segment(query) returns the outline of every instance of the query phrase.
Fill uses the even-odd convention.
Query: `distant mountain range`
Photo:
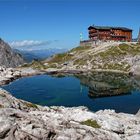
[[[58,53],[62,53],[67,51],[67,49],[53,48],[47,48],[49,49],[41,50],[20,50],[14,49],[15,52],[20,53],[27,62],[30,62],[35,59],[42,60],[51,56]]]

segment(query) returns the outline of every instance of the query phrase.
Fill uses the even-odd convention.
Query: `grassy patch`
[[[48,68],[57,68],[57,65],[54,63],[50,64],[49,63]]]
[[[74,61],[74,65],[85,65],[87,61],[83,59],[78,59]]]
[[[105,69],[118,70],[125,71],[129,71],[130,67],[130,65],[126,63],[122,62],[123,63],[106,63],[103,65],[103,69]]]
[[[101,52],[96,55],[99,56],[103,59],[114,58],[115,57],[119,57],[121,55],[126,55],[126,52],[122,51],[117,48],[117,46],[114,47],[113,45],[112,47],[104,52]]]
[[[101,126],[96,122],[98,121],[94,120],[89,119],[80,123],[83,125],[85,125],[90,126],[94,128],[100,128]]]
[[[129,54],[136,55],[140,53],[140,46],[138,44],[134,45],[120,44],[118,47],[123,51],[127,52],[127,54]]]
[[[77,47],[72,49],[70,52],[78,51],[82,51],[87,50],[91,48],[91,46],[79,46]]]
[[[30,65],[30,63],[26,63],[21,66],[21,67],[26,68],[24,67],[29,67]]]
[[[33,61],[29,66],[36,69],[46,69],[46,66],[44,65],[43,64],[41,61]]]
[[[34,108],[38,108],[36,104],[30,103],[25,102],[27,103],[24,104],[28,107]]]
[[[41,61],[34,61],[36,60],[32,61],[31,63],[24,64],[21,66],[22,68],[31,67],[37,69],[46,69],[46,66],[44,65],[43,64]]]
[[[55,55],[48,61],[49,64],[56,63],[61,64],[69,61],[72,60],[73,55],[70,54],[76,51],[77,52],[79,52],[90,49],[92,47],[88,46],[80,46],[75,48],[74,48],[68,52],[67,53],[63,53]]]
[[[48,61],[49,65],[51,63],[63,63],[67,61],[71,60],[71,55],[70,55],[67,53],[60,53],[62,54],[58,54],[52,57],[53,58]]]
[[[113,58],[111,59],[116,58],[121,56],[130,55],[134,55],[132,56],[139,54],[140,54],[140,46],[138,45],[133,45],[133,46],[125,44],[121,44],[118,46],[113,46],[109,49],[103,52],[101,52],[97,54],[96,53],[96,57],[100,56],[102,58],[100,59],[104,59]]]
[[[121,50],[125,51],[129,51],[131,48],[131,46],[127,44],[123,44],[125,43],[121,44],[118,46]]]

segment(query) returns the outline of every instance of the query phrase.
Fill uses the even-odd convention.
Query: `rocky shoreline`
[[[103,70],[99,69],[95,70],[86,70],[82,69],[84,70],[76,69],[54,69],[50,68],[52,69],[42,70],[34,69],[29,67],[21,68],[23,67],[19,68],[10,68],[0,67],[0,86],[3,85],[7,84],[13,81],[14,80],[24,77],[38,75],[42,74],[57,75],[74,74],[80,74],[90,72],[112,72],[117,73],[128,74],[130,73],[116,70],[113,71],[111,70]]]
[[[47,70],[43,70],[45,71],[49,74],[50,74],[65,73],[63,74],[67,73],[65,74],[78,74],[86,72],[112,72],[116,73],[129,74],[129,72],[128,72],[117,70],[102,69],[88,69],[90,70],[86,69],[68,69],[70,68],[63,69],[49,68]]]
[[[74,107],[70,108],[60,107],[52,106],[54,107],[44,107],[37,105],[21,100],[17,99],[11,95],[6,91],[0,88],[0,139],[6,139],[13,140],[17,139],[19,140],[23,139],[30,140],[28,139],[39,140],[53,139],[58,140],[74,140],[78,139],[83,140],[94,140],[92,139],[101,140],[136,140],[140,139],[140,117],[138,112],[136,115],[121,113],[117,113],[113,110],[101,110],[95,113],[91,112],[85,107]],[[86,123],[89,121],[91,123]]]
[[[8,84],[13,81],[20,78],[25,77],[37,75],[44,74],[55,75],[59,74],[57,75],[61,74],[65,75],[66,74],[80,74],[85,72],[89,72],[88,71],[82,70],[67,70],[61,69],[63,70],[55,69],[50,69],[44,70],[34,69],[30,67],[24,67],[26,68],[21,67],[17,68],[11,68],[1,67],[0,65],[0,86],[3,85]]]
[[[14,80],[24,77],[36,75],[42,74],[45,72],[38,70],[37,70],[30,68],[10,68],[0,67],[0,86],[3,85],[8,84]]]

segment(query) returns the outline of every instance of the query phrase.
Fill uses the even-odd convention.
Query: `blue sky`
[[[118,26],[124,26],[133,29],[133,37],[137,37],[139,26],[140,28],[140,0],[27,0],[29,1],[23,0],[0,0],[0,37],[4,39],[5,41],[9,42],[18,47],[18,44],[21,48],[26,46],[26,48],[35,46],[36,49],[44,49],[48,47],[65,48],[70,48],[78,46],[81,31],[83,34],[83,38],[88,40],[88,34],[87,27],[93,24],[97,25]]]

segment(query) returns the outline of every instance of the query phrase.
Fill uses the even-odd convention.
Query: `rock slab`
[[[92,139],[99,140],[135,140],[140,139],[140,120],[139,115],[135,115],[122,113],[117,113],[113,110],[102,110],[95,113],[91,112],[85,107],[75,107],[69,108],[53,106],[51,107],[44,107],[37,105],[21,100],[15,98],[11,94],[4,90],[0,88],[0,139],[11,140],[24,140],[22,139],[31,140],[46,140],[50,139],[57,140],[94,140]],[[80,123],[87,120],[95,120],[101,128],[96,128],[86,125]]]

